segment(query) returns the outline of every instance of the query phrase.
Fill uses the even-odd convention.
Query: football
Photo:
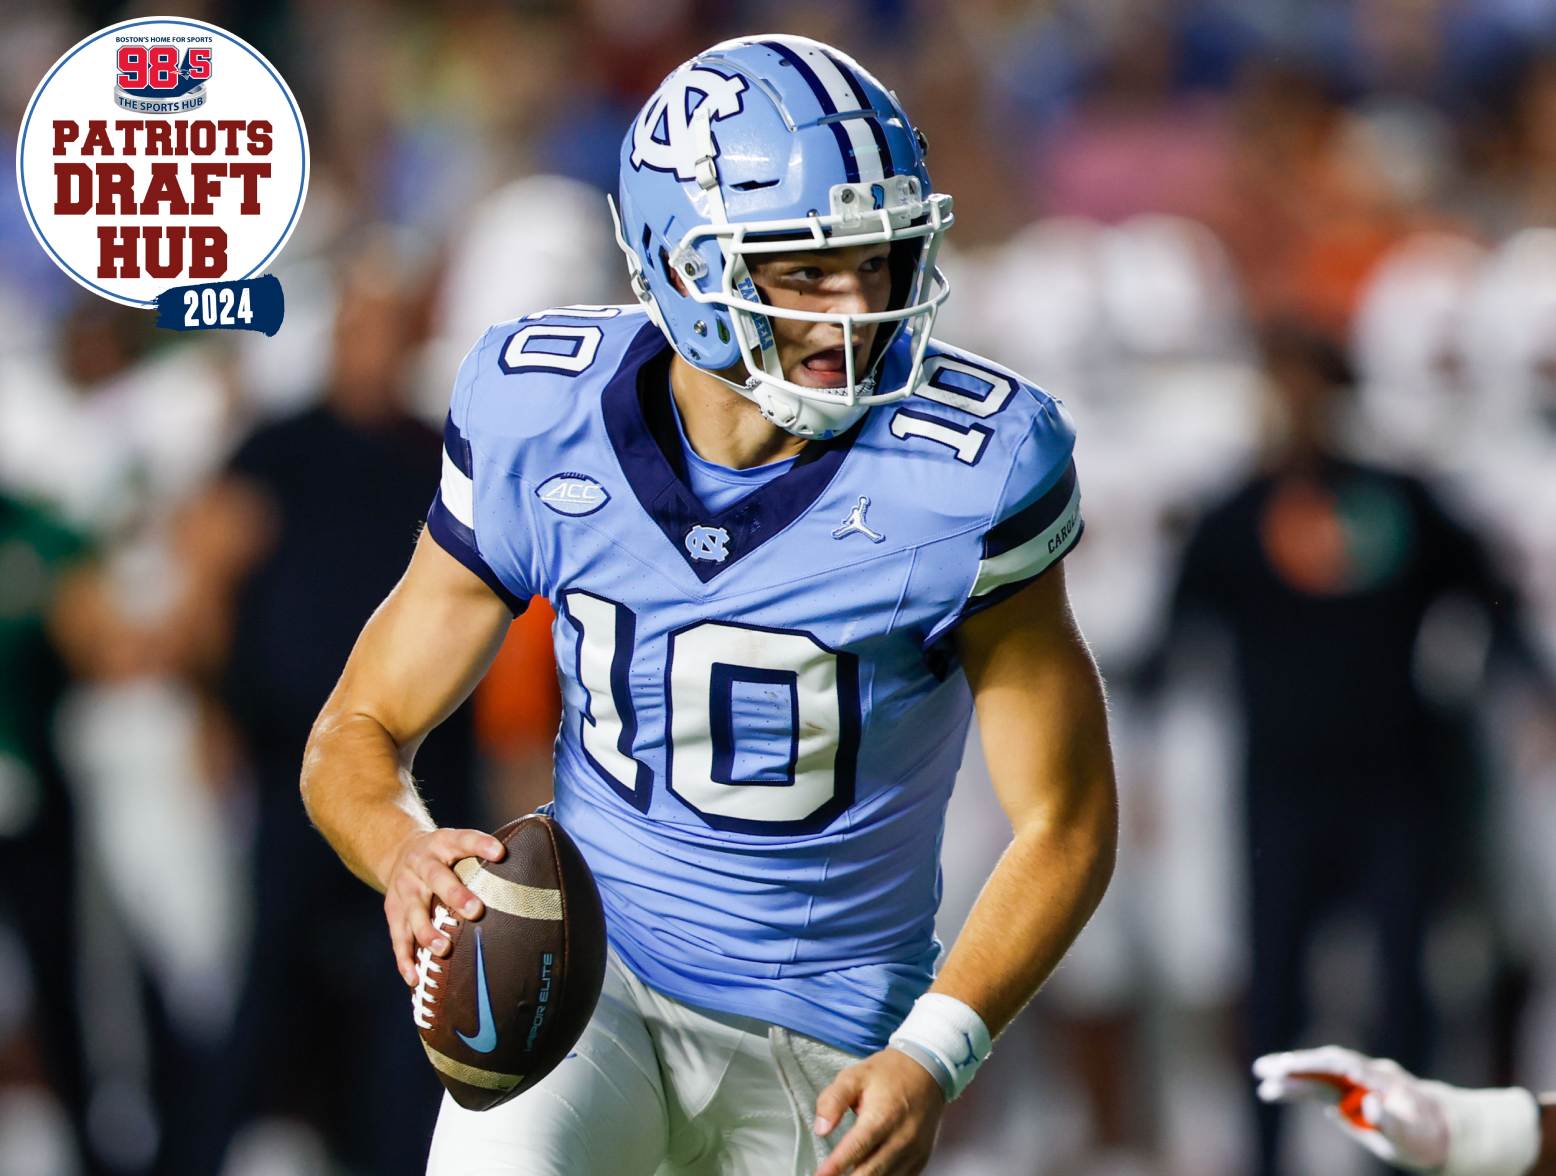
[[[468,858],[455,864],[455,872],[486,907],[480,918],[466,922],[439,905],[433,919],[452,944],[448,957],[438,958],[428,949],[419,950],[413,1012],[426,1054],[455,1101],[466,1109],[487,1111],[535,1085],[567,1055],[592,1015],[603,984],[606,956],[604,917],[595,881],[576,845],[551,817],[535,813],[506,824],[494,833],[507,849],[500,863]]]

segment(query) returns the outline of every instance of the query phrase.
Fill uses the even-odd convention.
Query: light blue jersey
[[[668,397],[668,348],[662,333],[636,308],[565,308],[492,327],[465,358],[453,391],[441,488],[428,517],[432,536],[519,611],[535,593],[552,601],[565,712],[556,747],[556,815],[580,845],[601,887],[612,946],[645,983],[689,1004],[762,1018],[862,1054],[879,1049],[932,979],[943,816],[963,748],[972,700],[949,637],[962,618],[1015,592],[1065,555],[1081,532],[1071,426],[1055,401],[1006,370],[933,343],[919,395],[872,411],[836,440],[810,443],[793,463],[720,510],[703,506],[687,486],[684,454]],[[906,361],[899,345],[886,360],[885,387]]]

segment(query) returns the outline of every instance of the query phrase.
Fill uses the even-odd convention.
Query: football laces
[[[422,947],[417,950],[415,969],[418,981],[412,998],[413,1020],[419,1029],[431,1030],[437,999],[433,992],[440,986],[434,977],[442,973],[442,965],[434,956],[430,948]],[[441,931],[457,926],[458,921],[442,904],[435,906],[433,921],[434,930]]]

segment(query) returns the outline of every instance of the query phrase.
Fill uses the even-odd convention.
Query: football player
[[[515,614],[537,593],[552,602],[565,712],[556,747],[555,814],[582,848],[603,894],[611,951],[601,1004],[573,1054],[525,1096],[478,1115],[445,1099],[429,1162],[433,1173],[861,1173],[915,1173],[926,1163],[942,1115],[1078,933],[1108,884],[1115,846],[1115,796],[1101,682],[1068,607],[1060,561],[1082,533],[1071,424],[1056,401],[1007,370],[930,339],[937,308],[949,292],[934,263],[952,201],[931,187],[922,141],[892,93],[841,52],[803,38],[767,35],[719,44],[673,71],[625,135],[616,213],[638,306],[560,308],[495,325],[471,348],[454,382],[442,483],[405,577],[367,624],[314,730],[301,781],[309,812],[350,868],[381,891],[399,970],[412,985],[417,951],[447,952],[434,908],[472,919],[482,909],[450,865],[502,852],[485,833],[436,827],[409,775],[417,742],[474,687]],[[974,705],[1012,840],[945,961],[933,936],[944,813]]]
[[[1339,1128],[1384,1161],[1404,1170],[1450,1176],[1556,1176],[1556,1095],[1539,1099],[1524,1089],[1467,1090],[1415,1077],[1390,1060],[1374,1059],[1343,1047],[1330,1046],[1263,1056],[1253,1064],[1260,1098],[1269,1103],[1315,1102],[1325,1106]]]

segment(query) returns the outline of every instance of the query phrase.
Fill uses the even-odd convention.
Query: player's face
[[[749,258],[753,278],[769,303],[775,307],[838,314],[857,314],[884,311],[888,306],[891,290],[888,244],[788,253]],[[847,382],[843,334],[840,324],[800,321],[773,316],[771,322],[785,379],[809,387],[841,387]],[[862,372],[879,324],[867,323],[855,326],[852,343],[856,370]]]

